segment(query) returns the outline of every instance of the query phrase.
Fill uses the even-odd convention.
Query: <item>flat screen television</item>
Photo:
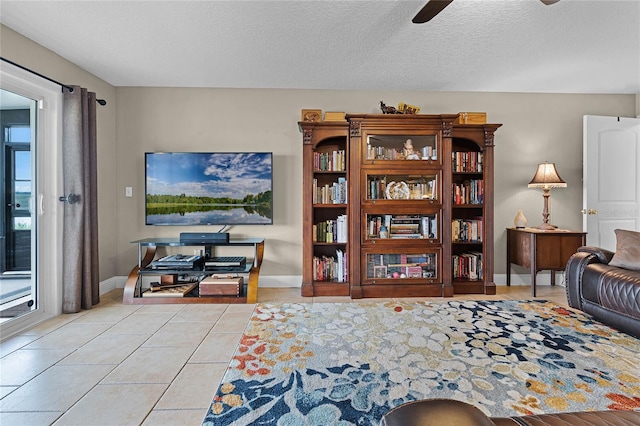
[[[272,152],[172,152],[168,153],[150,152],[145,154],[145,225],[264,225],[273,224],[273,203]]]

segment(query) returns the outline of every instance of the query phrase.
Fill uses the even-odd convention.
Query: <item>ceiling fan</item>
[[[441,12],[444,8],[450,4],[454,0],[428,0],[424,7],[420,10],[412,20],[413,23],[424,23],[429,21]],[[550,5],[555,3],[560,0],[539,0],[546,5]]]

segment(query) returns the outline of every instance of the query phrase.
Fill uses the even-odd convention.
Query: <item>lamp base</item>
[[[544,223],[537,227],[537,229],[546,230],[554,230],[558,228],[557,226],[548,223]]]

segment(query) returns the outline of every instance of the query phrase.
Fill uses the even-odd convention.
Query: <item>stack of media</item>
[[[190,255],[176,254],[162,257],[162,258],[152,261],[150,265],[152,269],[164,269],[187,270],[201,268],[204,264],[204,258],[199,255]]]

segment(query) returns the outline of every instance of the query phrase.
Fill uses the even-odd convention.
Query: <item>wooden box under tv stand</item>
[[[207,244],[183,243],[177,238],[147,238],[131,242],[138,245],[138,263],[131,271],[125,284],[123,299],[123,304],[197,304],[226,303],[231,304],[248,303],[252,304],[257,302],[258,280],[264,252],[264,239],[255,238],[235,239],[225,242]],[[183,297],[142,297],[142,285],[141,278],[145,275],[155,275],[155,276],[176,274],[181,275],[192,275],[213,274],[222,274],[226,273],[233,274],[248,274],[248,278],[245,282],[242,294],[236,297],[232,296],[200,296],[193,294],[188,294]],[[156,256],[158,247],[204,247],[205,252],[211,252],[211,247],[253,247],[253,259],[247,257],[247,262],[245,266],[237,268],[202,267],[203,269],[187,270],[153,269],[148,267]]]

